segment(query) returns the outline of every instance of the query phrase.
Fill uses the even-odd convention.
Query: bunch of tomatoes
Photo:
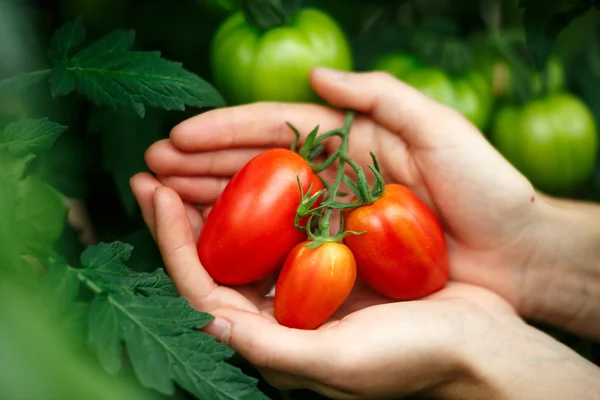
[[[199,258],[208,273],[219,283],[233,286],[249,284],[278,273],[274,297],[274,314],[279,323],[290,328],[315,329],[327,321],[348,298],[358,278],[383,295],[396,300],[418,299],[440,290],[448,280],[449,264],[447,247],[443,229],[433,211],[409,189],[401,185],[384,183],[376,158],[372,153],[373,165],[369,167],[376,179],[369,184],[363,169],[347,156],[348,139],[355,112],[348,110],[344,127],[318,135],[318,128],[312,130],[298,150],[299,132],[292,126],[297,138],[291,149],[279,148],[266,150],[251,160],[234,175],[212,208],[198,241]],[[320,163],[316,163],[324,151],[323,141],[335,136],[342,139],[337,151]],[[336,164],[337,171],[334,181],[328,184],[319,173]],[[353,195],[349,201],[343,202],[337,198],[347,196],[338,189],[343,182]],[[340,217],[338,232],[331,232],[333,215]],[[345,164],[352,166],[352,177],[346,173]]]

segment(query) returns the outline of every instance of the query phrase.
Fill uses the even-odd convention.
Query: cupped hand
[[[387,398],[415,393],[454,392],[455,386],[469,378],[469,364],[474,357],[470,352],[473,341],[489,341],[480,335],[493,330],[493,324],[521,323],[510,306],[491,292],[464,284],[450,284],[444,289],[422,300],[409,302],[393,303],[359,283],[343,307],[325,324],[316,330],[289,329],[277,323],[272,314],[272,299],[264,294],[271,285],[263,283],[232,288],[217,285],[203,269],[196,252],[196,237],[203,224],[202,214],[195,206],[184,204],[178,194],[148,174],[140,174],[132,179],[132,187],[140,205],[146,222],[157,242],[167,269],[181,295],[187,298],[192,306],[217,317],[204,329],[220,341],[228,344],[258,368],[266,380],[279,389],[307,388],[332,398],[345,399],[364,399]]]
[[[430,99],[411,87],[384,73],[351,73],[317,69],[311,75],[312,86],[327,102],[336,107],[356,110],[361,113],[356,119],[350,134],[349,156],[364,168],[370,161],[369,151],[374,152],[378,158],[386,182],[406,185],[428,203],[440,218],[446,230],[450,250],[452,279],[489,288],[520,309],[527,291],[526,267],[533,250],[543,202],[530,183],[501,156],[478,130],[457,112]],[[268,148],[290,146],[295,137],[285,122],[290,121],[305,135],[319,123],[322,131],[343,126],[344,114],[332,108],[317,105],[299,104],[257,103],[211,111],[186,120],[174,128],[169,139],[158,142],[149,149],[146,156],[147,163],[163,184],[172,188],[186,201],[211,206],[230,179],[249,159]],[[330,155],[336,150],[336,139],[325,142]]]

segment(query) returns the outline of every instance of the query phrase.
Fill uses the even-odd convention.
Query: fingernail
[[[230,329],[231,325],[230,325],[229,321],[219,317],[215,317],[215,318],[210,324],[205,327],[204,331],[209,334],[214,336],[218,342],[228,344],[230,337]]]
[[[346,72],[340,70],[323,67],[318,67],[314,69],[314,73],[320,74],[322,78],[335,80],[339,80],[341,79],[345,76]]]

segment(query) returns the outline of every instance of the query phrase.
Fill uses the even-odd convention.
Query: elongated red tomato
[[[358,276],[380,293],[397,300],[409,300],[423,297],[439,290],[445,285],[449,274],[449,261],[446,241],[443,230],[437,218],[430,208],[411,191],[405,187],[397,184],[388,184],[382,197],[371,204],[353,210],[347,214],[345,226],[347,230],[367,232],[361,235],[347,235],[343,241],[352,251],[356,257]]]
[[[349,295],[354,285],[356,278],[356,265],[354,256],[348,247],[341,243],[325,243],[315,248],[307,248],[303,246],[308,242],[304,242],[299,244],[290,252],[280,273],[276,286],[274,300],[274,315],[279,323],[290,328],[303,329],[315,329],[324,323],[343,303]]]
[[[285,149],[271,149],[260,154],[251,160],[239,171],[235,174],[214,205],[207,219],[200,236],[197,247],[200,260],[204,267],[214,280],[222,284],[235,285],[245,284],[256,281],[278,270],[282,265],[291,249],[306,238],[306,232],[294,228],[294,220],[300,200],[300,192],[297,181],[298,176],[305,194],[313,184],[312,194],[322,189],[323,185],[317,175],[313,173],[308,162],[295,152]]]

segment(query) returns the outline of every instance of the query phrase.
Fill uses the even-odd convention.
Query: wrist
[[[542,332],[533,328],[514,316],[504,316],[489,319],[484,324],[470,325],[477,328],[464,334],[470,338],[462,349],[461,373],[457,379],[439,386],[434,394],[436,398],[455,400],[467,398],[497,400],[510,400],[520,398],[541,398],[549,400],[571,398],[600,399],[600,369],[576,353],[571,349]]]
[[[527,318],[551,324],[578,334],[598,339],[600,335],[600,223],[600,207],[590,204],[541,196],[543,202],[540,221],[532,252],[525,270],[522,287],[523,294],[519,310],[520,314]]]

